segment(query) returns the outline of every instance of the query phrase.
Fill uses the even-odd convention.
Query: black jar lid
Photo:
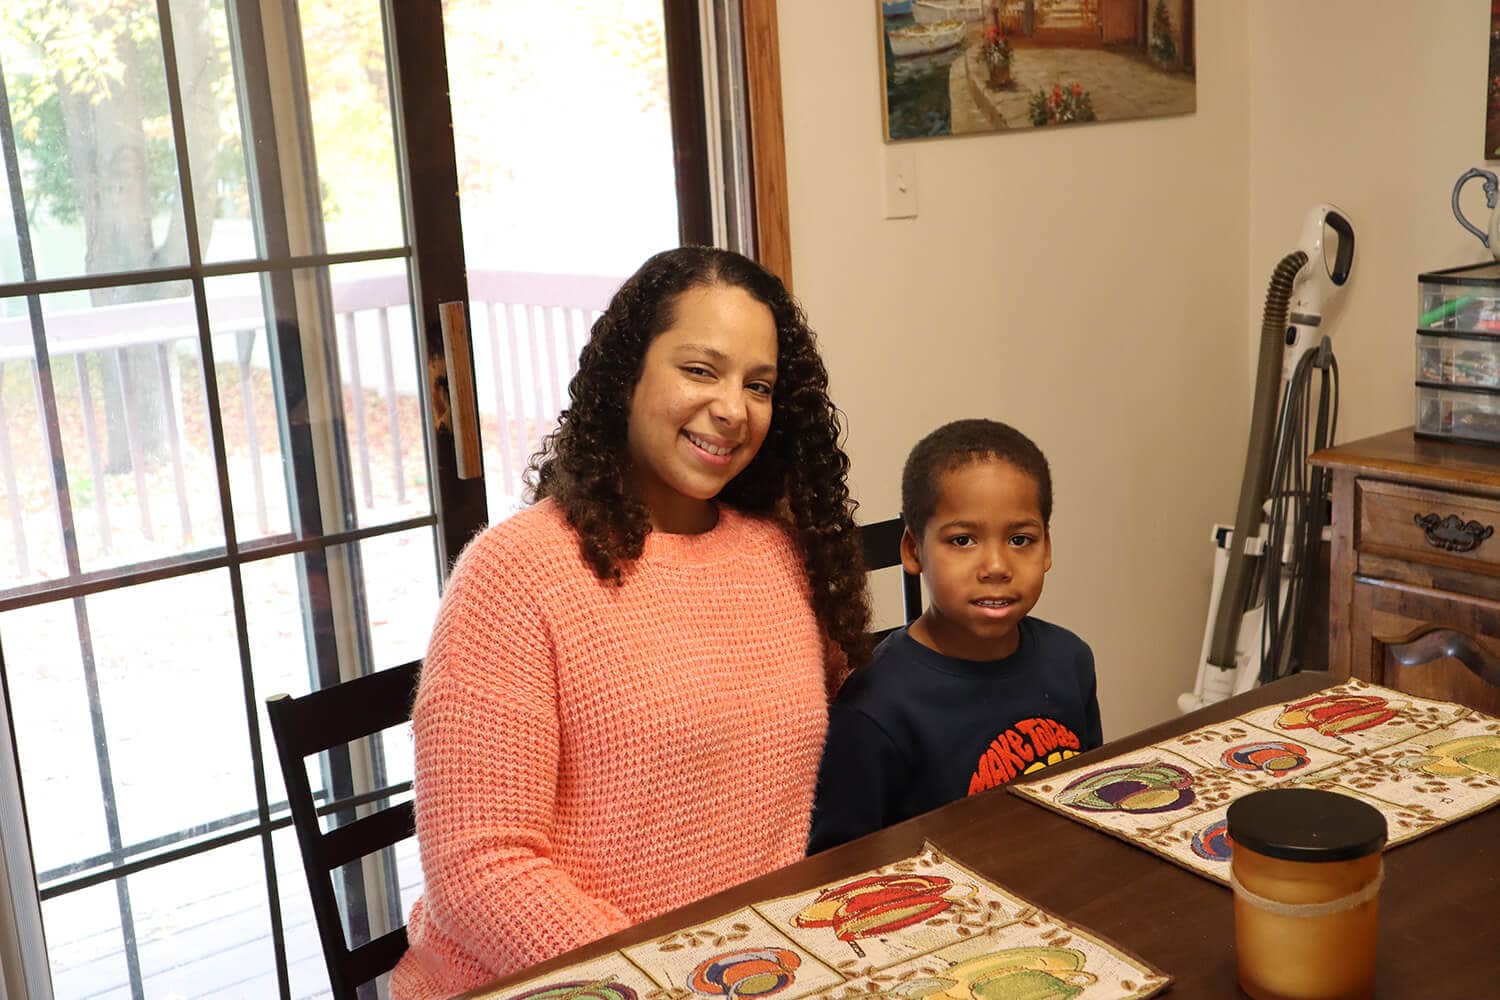
[[[1301,862],[1334,862],[1361,858],[1381,850],[1387,839],[1386,817],[1370,804],[1354,797],[1324,790],[1300,788],[1275,788],[1253,792],[1232,802],[1227,811],[1228,834],[1232,843],[1268,857]]]

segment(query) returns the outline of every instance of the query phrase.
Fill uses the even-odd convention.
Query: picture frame
[[[888,142],[1192,113],[1196,110],[1195,0],[875,0],[879,30],[884,138]]]

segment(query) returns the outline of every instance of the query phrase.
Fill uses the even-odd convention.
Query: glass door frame
[[[409,240],[414,258],[412,304],[429,375],[425,404],[432,413],[432,400],[439,394],[452,395],[447,380],[440,306],[446,302],[461,302],[466,315],[469,307],[459,199],[459,180],[453,136],[442,0],[388,0],[392,22],[388,37],[394,53],[397,140],[410,226]],[[438,574],[442,582],[465,544],[489,520],[483,475],[467,480],[459,476],[456,438],[451,423],[435,429],[429,420],[429,443],[440,550],[444,558]],[[472,365],[468,366],[470,398],[475,392]]]

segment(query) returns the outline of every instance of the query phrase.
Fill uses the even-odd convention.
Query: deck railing
[[[475,270],[469,276],[472,339],[482,427],[486,434],[486,481],[492,511],[517,507],[526,459],[567,401],[567,387],[589,328],[620,283],[621,278]],[[110,491],[103,488],[108,449],[92,404],[95,377],[111,378],[118,388],[127,377],[153,379],[162,403],[163,460],[169,461],[183,543],[192,533],[184,459],[179,352],[197,353],[196,313],[190,297],[46,313],[44,317],[53,391],[69,379],[68,391],[91,403],[79,407],[84,448],[94,488],[71,496],[75,517],[92,516],[106,552],[113,532]],[[402,439],[401,408],[419,398],[417,379],[425,376],[412,341],[408,283],[401,274],[336,281],[331,288],[341,378],[350,399],[367,402],[374,393],[383,405],[385,448],[373,448],[365,404],[347,410],[355,487],[366,506],[373,505],[377,483],[388,477],[397,503],[406,500],[407,463],[421,460],[421,445]],[[15,415],[23,405],[43,414],[41,383],[28,316],[0,318],[0,481],[4,485],[14,567],[23,579],[30,574],[29,535],[45,528],[38,520],[45,514],[53,532],[60,516],[50,468],[18,466]],[[270,508],[260,459],[280,442],[279,430],[252,401],[255,368],[266,366],[264,301],[253,288],[241,294],[213,297],[209,309],[217,366],[233,363],[250,460],[256,521],[265,532]],[[165,491],[147,488],[141,417],[128,412],[130,393],[118,393],[126,408],[119,426],[129,453],[135,506],[146,538],[154,534],[151,505]],[[40,477],[48,480],[50,511],[27,510],[22,493]],[[127,369],[127,348],[154,347],[155,364],[143,369],[136,351]],[[20,366],[29,370],[29,379],[6,378]],[[16,387],[23,381],[31,387],[29,402]],[[70,481],[84,470],[69,469]]]

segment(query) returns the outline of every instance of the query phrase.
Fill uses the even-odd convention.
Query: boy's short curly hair
[[[929,433],[914,446],[905,463],[902,479],[902,516],[913,535],[919,539],[939,502],[942,475],[975,461],[989,459],[1008,462],[1035,481],[1044,526],[1049,526],[1053,500],[1050,469],[1044,454],[1030,438],[1007,424],[987,419],[966,419],[948,423]]]

